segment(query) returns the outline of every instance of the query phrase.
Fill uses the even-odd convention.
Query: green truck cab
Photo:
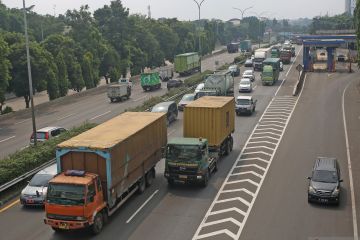
[[[167,179],[169,185],[173,185],[175,182],[194,183],[199,183],[205,188],[207,185],[211,174],[217,170],[217,166],[218,154],[211,154],[209,151],[208,140],[200,138],[174,138],[169,140],[165,152],[165,171],[164,175]]]
[[[273,49],[272,47],[271,53],[271,57],[274,58],[279,58],[280,56],[280,50],[279,49],[274,47]]]
[[[149,73],[142,73],[140,77],[140,79],[141,87],[142,87],[144,91],[150,91],[156,89],[160,89],[161,87],[161,82],[160,77],[158,72],[153,72]]]
[[[274,85],[277,80],[279,79],[280,71],[280,61],[282,61],[278,58],[268,58],[263,61],[263,70],[261,76],[262,84],[265,85]]]
[[[176,55],[174,59],[175,70],[180,76],[184,76],[189,75],[197,71],[200,71],[201,69],[200,62],[200,58],[198,53],[196,52],[190,52],[192,53],[187,53]]]

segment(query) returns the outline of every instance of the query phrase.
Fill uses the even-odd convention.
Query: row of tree
[[[27,12],[30,46],[33,87],[35,92],[47,90],[50,100],[67,95],[69,89],[80,91],[84,88],[91,88],[96,87],[101,77],[105,77],[107,81],[117,79],[122,75],[126,74],[127,68],[131,69],[132,74],[137,74],[145,67],[161,66],[165,59],[172,60],[175,54],[198,51],[198,33],[200,36],[203,56],[214,49],[223,25],[217,21],[201,21],[201,28],[197,28],[199,22],[181,21],[174,19],[166,19],[154,20],[141,15],[130,15],[128,9],[123,6],[120,0],[115,0],[92,13],[87,5],[83,6],[78,10],[69,10],[63,15],[56,17],[49,15],[39,15],[32,11]],[[0,1],[0,112],[5,100],[5,92],[13,92],[18,96],[24,97],[26,105],[29,108],[29,94],[24,29],[22,9],[9,9]]]

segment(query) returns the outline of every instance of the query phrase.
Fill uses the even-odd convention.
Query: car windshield
[[[194,99],[194,95],[192,94],[187,94],[183,96],[182,101],[193,101]]]
[[[230,66],[229,69],[230,70],[234,71],[234,69],[235,71],[237,67],[235,66]]]
[[[201,159],[201,151],[197,145],[169,145],[167,148],[167,158],[168,160],[177,161],[197,161]]]
[[[49,184],[49,186],[47,192],[47,202],[50,203],[65,205],[83,205],[85,201],[85,185],[67,184]]]
[[[244,75],[252,75],[252,71],[250,70],[251,71],[247,70],[244,72]]]
[[[240,82],[240,84],[250,84],[250,80],[248,79],[242,79]]]
[[[237,99],[237,104],[242,105],[249,105],[250,104],[250,100],[248,99]]]
[[[152,112],[167,112],[168,111],[167,107],[163,106],[159,105],[161,106],[154,106],[151,111]]]
[[[36,174],[31,180],[29,183],[29,186],[38,187],[47,186],[49,181],[53,178],[53,175],[45,174]]]
[[[336,171],[321,170],[318,170],[314,171],[312,178],[313,181],[318,182],[335,183],[336,183],[338,179]]]

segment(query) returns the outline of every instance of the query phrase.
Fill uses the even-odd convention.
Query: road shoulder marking
[[[13,136],[12,136],[2,140],[0,140],[0,143],[4,142],[16,137],[15,135]]]
[[[145,206],[159,191],[160,190],[157,190],[142,204],[136,211],[126,222],[127,224],[131,222],[134,217],[142,210]]]
[[[7,210],[15,205],[21,201],[18,199],[17,200],[11,203],[5,207],[1,209],[0,208],[0,213],[1,213]]]

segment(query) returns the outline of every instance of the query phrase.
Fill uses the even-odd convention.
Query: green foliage
[[[7,106],[4,108],[5,109],[0,112],[1,114],[5,114],[13,112],[13,109],[9,106]]]
[[[93,55],[89,52],[88,52],[83,56],[82,65],[82,75],[83,75],[86,88],[89,89],[93,88],[96,86],[94,80],[94,73],[92,67]]]
[[[329,16],[325,16],[317,17],[313,18],[313,21],[310,27],[310,32],[311,34],[315,34],[317,30],[330,30],[349,29],[353,29],[354,25],[354,18],[350,15],[349,15],[345,13],[344,14],[336,15],[331,17]]]
[[[355,26],[357,37],[357,48],[358,52],[357,57],[358,57],[357,61],[358,63],[358,67],[360,67],[360,1],[358,0],[357,0],[356,5],[356,7],[354,13],[354,20]]]
[[[63,53],[59,53],[56,58],[55,60],[57,67],[57,75],[59,92],[59,96],[62,97],[67,95],[69,86],[68,74],[66,65],[64,59]]]
[[[0,161],[0,185],[1,185],[37,167],[46,162],[47,162],[55,157],[55,151],[57,144],[58,144],[92,128],[97,125],[90,123],[84,123],[83,125],[74,128],[62,134],[43,143],[39,143],[37,147],[30,147],[23,150],[17,152]]]
[[[10,52],[10,49],[8,45],[0,35],[0,105],[4,104],[5,100],[5,93],[9,85],[9,81],[11,77],[10,73],[11,65],[10,61],[8,60],[8,56]]]

